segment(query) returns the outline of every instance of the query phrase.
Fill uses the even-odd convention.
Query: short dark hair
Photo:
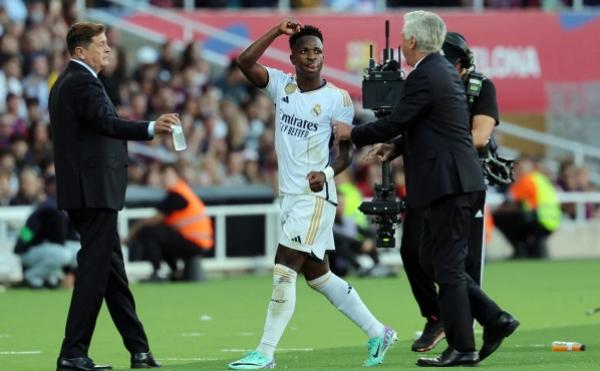
[[[314,36],[318,38],[322,43],[323,41],[323,37],[321,32],[317,27],[310,25],[304,25],[299,32],[296,33],[290,36],[289,41],[290,49],[293,49],[294,46],[297,41],[301,38],[305,36]]]
[[[107,28],[102,24],[98,23],[86,22],[79,22],[72,25],[69,30],[66,38],[68,51],[69,51],[70,55],[74,55],[76,47],[83,47],[87,48],[92,41],[92,38],[105,32]]]

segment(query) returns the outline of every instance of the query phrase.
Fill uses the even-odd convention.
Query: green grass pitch
[[[480,364],[480,368],[492,370],[600,370],[600,313],[588,315],[587,311],[600,306],[600,260],[550,262],[499,262],[486,266],[484,281],[485,290],[503,307],[520,319],[522,325],[493,356]],[[225,370],[228,362],[238,358],[245,351],[255,347],[261,335],[271,288],[271,277],[265,275],[215,280],[199,284],[155,284],[133,285],[139,314],[145,326],[153,352],[164,364],[163,370]],[[366,336],[318,294],[300,280],[295,314],[280,344],[280,349],[276,354],[277,369],[322,370],[358,370],[366,355]],[[61,342],[70,294],[67,290],[47,291],[9,290],[0,293],[0,371],[33,371],[54,370],[57,353]],[[414,364],[419,355],[408,350],[414,335],[423,325],[405,277],[401,275],[392,279],[349,279],[361,296],[378,318],[398,331],[400,341],[388,352],[385,363],[379,369],[421,369]],[[129,358],[104,306],[92,342],[90,355],[97,363],[110,363],[117,369],[128,369]],[[586,344],[588,350],[578,353],[552,353],[550,345],[553,340],[576,341]],[[442,342],[431,354],[437,354],[446,346]],[[481,344],[481,332],[477,327],[476,340]]]

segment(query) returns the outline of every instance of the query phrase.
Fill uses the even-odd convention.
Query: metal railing
[[[214,257],[205,259],[207,268],[221,270],[259,269],[269,267],[273,263],[279,236],[279,202],[268,204],[219,206],[207,206],[207,214],[214,218],[215,238],[216,244]],[[250,215],[264,216],[265,251],[264,255],[248,258],[228,257],[226,248],[228,233],[235,233],[227,230],[226,217],[245,216]],[[0,251],[12,251],[18,232],[34,208],[30,206],[17,206],[15,207],[0,207]],[[122,237],[127,235],[130,221],[150,217],[156,212],[154,208],[134,208],[122,210],[119,214],[118,225],[119,233]]]
[[[211,206],[207,207],[207,214],[214,218],[215,241],[216,241],[214,258],[206,258],[207,266],[222,270],[235,269],[251,269],[268,267],[274,260],[279,234],[278,222],[279,218],[279,202],[268,204],[246,205],[216,206]],[[236,216],[248,216],[251,215],[263,215],[265,219],[264,231],[265,235],[265,255],[249,258],[237,258],[227,257],[227,232],[226,218]],[[119,214],[119,233],[123,236],[127,235],[130,221],[149,217],[155,214],[155,209],[151,208],[134,208],[122,210]]]
[[[502,122],[496,129],[498,132],[514,136],[534,142],[562,149],[563,150],[572,153],[574,161],[577,166],[583,166],[585,162],[585,157],[600,159],[600,148],[588,145],[575,141],[566,139],[550,134],[530,129],[508,122]]]
[[[214,257],[205,259],[205,267],[210,270],[228,271],[260,269],[270,267],[273,263],[279,237],[279,204],[277,201],[269,204],[243,205],[213,206],[207,207],[207,213],[215,219],[215,236],[216,244]],[[229,233],[236,233],[227,230],[227,217],[248,216],[249,215],[264,216],[265,254],[252,257],[227,257],[227,237]],[[0,251],[12,250],[18,231],[32,211],[32,206],[19,206],[17,207],[0,207]],[[560,203],[574,203],[579,206],[576,223],[585,223],[585,203],[600,204],[600,192],[579,192],[565,193],[558,193]],[[154,208],[134,208],[122,210],[119,214],[118,226],[121,237],[127,235],[129,224],[132,220],[149,217],[155,213]],[[499,194],[489,193],[486,201],[492,206],[501,204],[505,197]],[[385,263],[400,263],[399,255],[392,250],[388,254],[382,253]]]
[[[586,165],[585,160],[587,158],[600,161],[600,150],[596,147],[572,140],[565,139],[558,136],[526,128],[512,123],[502,122],[495,130],[501,133],[506,134],[554,148],[557,148],[571,154],[574,162],[576,166],[582,167]],[[600,173],[588,167],[590,180],[593,184],[600,185]],[[555,169],[559,169],[559,162],[563,159],[557,158],[548,158],[548,160],[554,164]],[[577,214],[584,214],[585,210],[583,204],[577,203]]]

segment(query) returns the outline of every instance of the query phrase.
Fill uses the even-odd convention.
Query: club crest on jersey
[[[311,110],[311,113],[315,116],[319,116],[321,114],[322,110],[320,104],[316,104]]]
[[[287,96],[295,92],[297,88],[297,85],[293,83],[289,83],[285,86],[284,90]]]

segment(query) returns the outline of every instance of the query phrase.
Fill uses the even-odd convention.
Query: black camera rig
[[[385,40],[386,46],[383,52],[383,63],[376,64],[373,55],[373,45],[370,45],[370,54],[369,65],[364,76],[362,85],[363,107],[374,111],[377,118],[385,117],[390,114],[393,108],[399,101],[404,82],[403,75],[399,61],[401,53],[398,48],[398,61],[394,59],[394,49],[389,48],[389,21],[385,21]],[[395,247],[395,228],[400,219],[400,214],[404,209],[403,202],[396,198],[394,182],[391,174],[389,161],[383,161],[382,166],[382,184],[375,184],[373,201],[365,201],[360,205],[359,210],[366,215],[372,216],[372,220],[377,225],[376,246],[383,248]]]

